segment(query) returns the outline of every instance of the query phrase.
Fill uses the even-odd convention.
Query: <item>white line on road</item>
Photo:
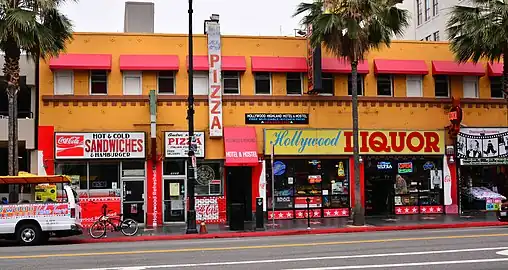
[[[81,270],[141,270],[163,268],[173,268],[194,267],[240,265],[252,264],[275,263],[307,261],[329,260],[342,259],[365,258],[383,257],[392,256],[409,256],[418,255],[441,254],[451,253],[472,252],[483,251],[506,250],[508,247],[489,247],[487,248],[464,249],[446,250],[439,250],[415,252],[397,253],[371,254],[348,255],[340,256],[317,257],[291,258],[282,259],[284,258],[264,260],[238,261],[219,262],[197,263],[166,265],[137,266],[125,267],[93,268],[87,269],[78,269]],[[350,269],[348,268],[322,268],[323,269]],[[321,270],[321,268],[316,268],[314,270]],[[353,269],[362,269],[360,268],[350,268]]]
[[[409,263],[391,264],[366,265],[342,266],[331,267],[309,268],[301,268],[283,269],[286,270],[337,270],[358,269],[381,268],[386,268],[405,267],[405,268],[413,266],[421,266],[442,265],[461,264],[480,263],[499,262],[508,261],[508,258],[503,258],[499,259],[486,259],[468,260],[446,261],[424,262]]]

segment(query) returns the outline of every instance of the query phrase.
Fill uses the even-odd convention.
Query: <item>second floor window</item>
[[[271,93],[271,73],[267,72],[257,72],[259,73],[255,73],[255,94],[268,95],[272,94]]]
[[[333,95],[334,93],[334,75],[331,73],[322,73],[322,90],[320,94],[327,95]]]
[[[357,94],[358,96],[362,96],[364,91],[364,85],[363,76],[359,74],[357,76]],[[352,96],[352,76],[350,73],[348,76],[348,95]]]
[[[208,95],[209,91],[208,92],[209,84],[208,86],[209,77],[209,73],[200,71],[198,72],[194,72],[193,79],[193,90],[194,90],[193,94],[196,95]]]
[[[435,87],[435,97],[449,97],[450,88],[449,85],[449,77],[444,75],[436,75],[435,77],[434,75]]]
[[[54,94],[57,95],[71,95],[75,92],[73,90],[74,82],[73,71],[71,70],[60,70],[54,72]]]
[[[433,16],[437,16],[439,13],[439,0],[433,0]]]
[[[94,71],[90,71],[90,93],[93,94],[107,94],[107,71],[101,70],[92,70]]]
[[[377,76],[377,95],[380,96],[393,96],[393,91],[392,76],[390,75],[383,75],[383,74]]]
[[[464,76],[463,79],[463,97],[466,98],[477,98],[479,97],[478,78],[479,77],[473,76]]]
[[[161,94],[175,94],[175,79],[174,72],[172,71],[162,71],[158,72],[157,84],[158,88],[158,93]]]
[[[301,95],[302,93],[302,73],[287,73],[286,76],[286,84],[287,94],[290,95]]]
[[[421,97],[423,96],[422,77],[423,76],[407,76],[406,79],[406,96],[409,97]]]
[[[421,2],[425,0],[417,0],[417,25],[421,25],[423,21],[423,2]]]
[[[431,41],[431,35],[429,35],[425,37],[425,41]]]
[[[434,41],[439,41],[440,40],[439,31],[433,33]]]
[[[425,21],[426,21],[430,20],[431,16],[431,0],[425,0]]]
[[[240,94],[240,77],[239,72],[233,71],[226,71],[222,73],[223,89],[223,93],[226,94]]]
[[[502,77],[490,77],[490,81],[491,87],[490,86],[491,92],[491,97],[494,98],[503,98],[503,90]]]
[[[123,78],[123,91],[124,95],[141,95],[142,93],[142,72],[130,71],[124,71]]]

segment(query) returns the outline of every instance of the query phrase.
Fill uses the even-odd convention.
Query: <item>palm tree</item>
[[[8,165],[9,175],[17,175],[19,170],[18,165],[18,140],[17,117],[17,97],[20,87],[19,85],[20,73],[19,61],[21,56],[21,52],[25,52],[29,58],[33,59],[36,64],[40,58],[56,56],[65,49],[66,42],[72,38],[72,24],[68,18],[60,12],[58,8],[67,1],[63,0],[0,0],[0,48],[4,53],[5,62],[3,68],[5,79],[7,83],[7,92],[9,108],[8,137]]]
[[[294,16],[306,13],[301,22],[304,26],[311,26],[312,32],[310,38],[311,44],[316,47],[323,44],[325,48],[337,57],[350,63],[352,81],[356,82],[358,74],[357,69],[359,61],[364,60],[367,53],[373,49],[379,49],[382,45],[389,46],[394,35],[402,35],[408,24],[408,12],[395,6],[403,0],[317,0],[312,3],[303,3],[299,4]],[[354,178],[355,190],[355,205],[353,213],[353,225],[360,226],[365,224],[365,218],[361,200],[360,178],[359,144],[358,139],[359,127],[358,104],[358,93],[357,84],[352,82],[352,109],[353,131]]]
[[[459,62],[466,62],[471,59],[476,64],[480,59],[485,58],[492,62],[498,62],[503,58],[503,91],[505,96],[508,100],[508,30],[506,26],[508,23],[508,5],[505,1],[495,0],[471,0],[468,6],[456,6],[452,8],[451,15],[447,24],[447,30],[450,42],[450,47]]]

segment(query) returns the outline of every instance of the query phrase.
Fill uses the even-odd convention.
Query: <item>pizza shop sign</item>
[[[100,133],[55,133],[55,159],[112,159],[135,158],[145,158],[145,132],[102,132]]]

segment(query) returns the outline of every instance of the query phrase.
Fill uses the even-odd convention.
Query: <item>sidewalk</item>
[[[480,227],[497,226],[507,226],[508,224],[499,222],[493,214],[487,214],[482,216],[468,217],[461,217],[454,215],[399,216],[387,217],[370,217],[366,219],[366,226],[352,226],[352,220],[348,218],[337,218],[315,219],[311,220],[310,231],[307,226],[307,220],[276,220],[276,225],[272,227],[271,220],[265,222],[265,230],[256,231],[252,230],[238,231],[230,231],[227,225],[207,224],[208,234],[185,234],[186,225],[184,223],[167,225],[153,229],[145,229],[141,228],[137,235],[133,237],[126,237],[117,232],[108,232],[107,238],[95,240],[89,237],[87,230],[83,235],[77,237],[54,240],[58,242],[64,241],[70,243],[121,242],[172,240],[199,239],[222,238],[253,237],[294,235],[311,234],[344,233],[405,230],[434,229]]]

